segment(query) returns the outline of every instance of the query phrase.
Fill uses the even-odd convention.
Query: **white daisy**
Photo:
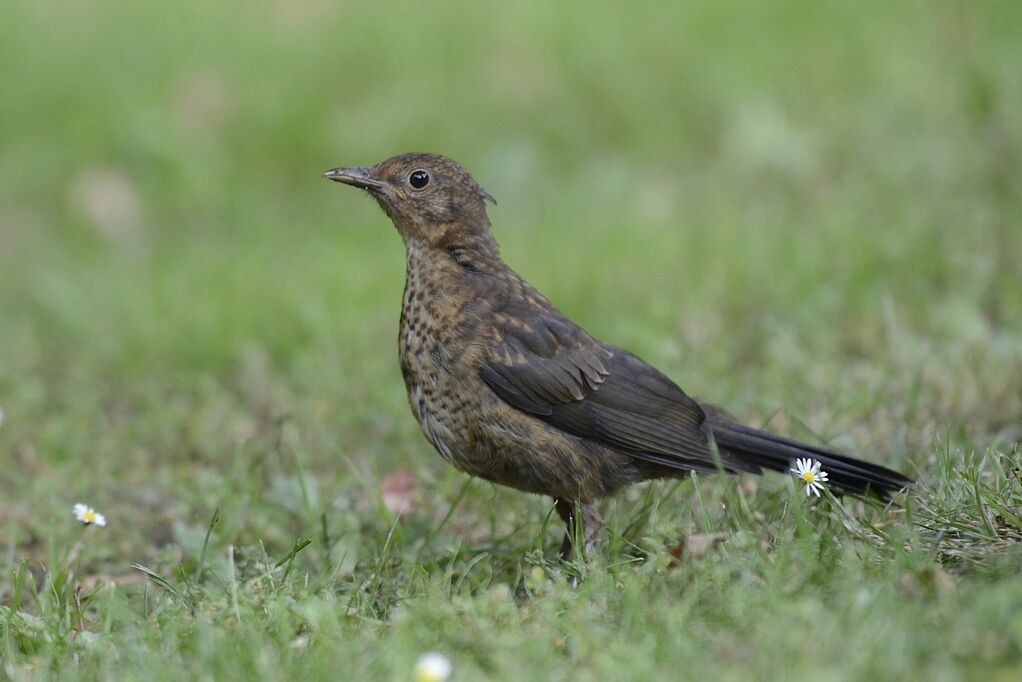
[[[442,654],[435,652],[429,652],[421,656],[418,660],[415,666],[415,679],[419,682],[444,682],[449,676],[452,670],[452,665],[449,659]]]
[[[803,491],[807,496],[815,494],[819,498],[824,487],[822,484],[828,481],[828,476],[827,472],[821,469],[821,463],[815,459],[805,458],[797,458],[794,463],[794,467],[789,470],[805,483]]]
[[[82,503],[76,503],[73,508],[73,512],[76,519],[85,525],[106,526],[106,521],[105,516],[97,512],[92,508]]]

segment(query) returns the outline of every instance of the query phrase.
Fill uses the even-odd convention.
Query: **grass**
[[[14,0],[0,27],[0,462],[0,678],[23,679],[407,678],[419,654],[438,649],[453,659],[455,679],[644,679],[667,675],[715,679],[1015,679],[1022,662],[1022,454],[1022,234],[1018,213],[1022,184],[1020,9],[1013,4],[947,2],[889,7],[790,2],[725,7],[708,1],[618,8],[578,3],[326,3],[313,0],[152,4],[109,0],[76,7]],[[843,447],[913,474],[920,482],[899,506],[884,508],[848,499],[805,502],[790,480],[702,478],[637,487],[605,503],[609,542],[589,564],[555,560],[560,533],[547,501],[471,481],[442,465],[408,414],[393,348],[403,270],[398,237],[370,200],[317,179],[326,167],[375,161],[410,148],[441,151],[461,160],[501,203],[490,212],[507,260],[589,330],[645,356],[694,394],[725,405],[749,422]],[[107,515],[109,527],[80,529],[69,513],[81,500]]]

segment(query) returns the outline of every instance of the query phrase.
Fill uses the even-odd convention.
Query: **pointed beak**
[[[327,171],[321,176],[331,180],[364,189],[377,189],[383,187],[384,183],[372,176],[371,168],[361,167],[339,167]]]

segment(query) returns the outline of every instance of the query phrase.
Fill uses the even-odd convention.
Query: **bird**
[[[822,446],[804,443],[743,424],[724,409],[693,399],[661,371],[625,349],[594,337],[564,314],[502,259],[487,213],[487,203],[495,201],[460,163],[436,153],[401,153],[372,166],[337,167],[325,172],[322,177],[367,191],[390,218],[404,242],[406,269],[398,336],[400,367],[412,412],[426,438],[448,463],[468,474],[521,491],[548,496],[567,529],[559,553],[567,560],[581,542],[582,556],[589,556],[603,541],[603,523],[596,503],[629,485],[648,480],[685,477],[692,472],[761,474],[765,471],[785,472],[806,461],[829,475],[828,483],[839,491],[887,500],[913,482],[901,473]]]

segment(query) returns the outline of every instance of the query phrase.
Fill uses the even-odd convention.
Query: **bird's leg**
[[[603,522],[596,505],[592,503],[579,504],[577,508],[580,518],[576,516],[576,506],[573,502],[556,497],[555,502],[557,513],[566,524],[566,533],[560,549],[560,555],[563,560],[571,560],[576,537],[580,537],[584,544],[583,557],[587,559],[594,550],[602,543],[603,535]],[[576,526],[576,520],[582,524],[580,528]]]
[[[583,504],[581,508],[583,524],[583,536],[584,540],[585,556],[588,557],[603,543],[604,531],[603,520],[595,503]]]
[[[572,554],[574,531],[574,505],[569,501],[555,497],[555,506],[558,514],[564,522],[566,526],[566,530],[559,553],[562,560],[566,561],[570,559]]]

